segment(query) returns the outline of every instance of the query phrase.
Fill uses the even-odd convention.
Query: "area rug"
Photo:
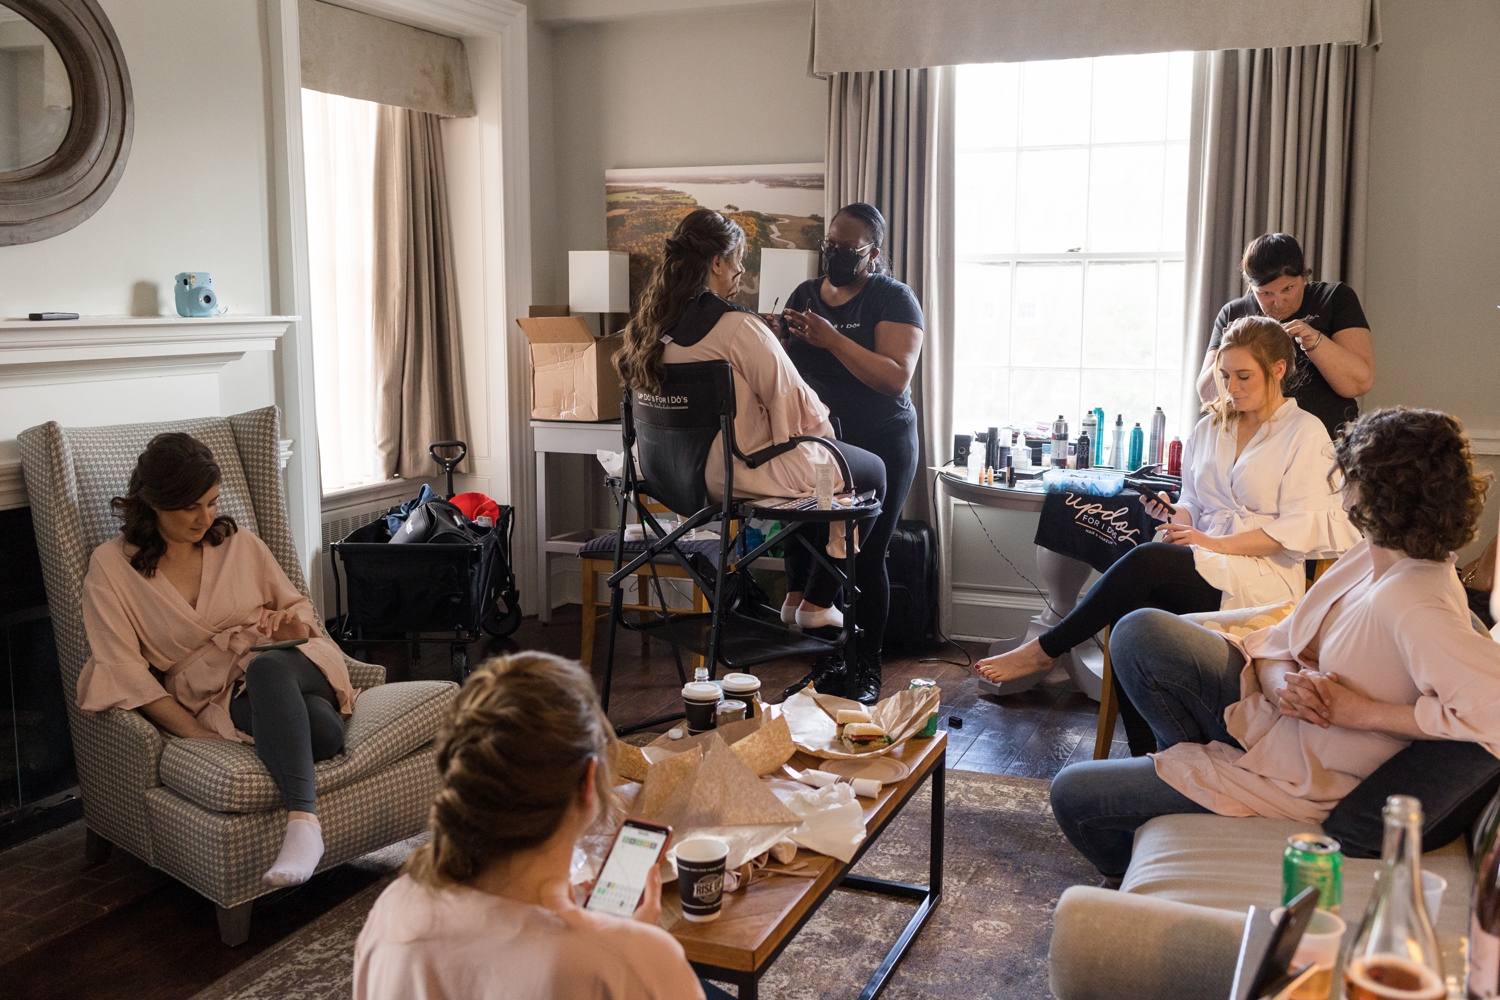
[[[940,905],[881,996],[888,998],[1049,998],[1047,958],[1052,911],[1061,892],[1070,885],[1097,881],[1097,874],[1063,838],[1051,816],[1047,781],[962,771],[947,772],[944,889]],[[829,899],[761,980],[761,996],[789,1000],[831,1000],[856,996],[912,912],[912,904],[867,893],[839,891]],[[349,1000],[353,943],[385,880],[368,888],[198,994],[193,1000]],[[858,873],[925,884],[927,880],[930,804],[925,787],[862,860]]]

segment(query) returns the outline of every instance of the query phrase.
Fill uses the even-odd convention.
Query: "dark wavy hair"
[[[875,260],[871,269],[873,273],[890,275],[890,265],[884,250],[884,244],[887,232],[887,224],[881,212],[875,207],[867,203],[855,202],[844,206],[834,215],[834,219],[846,215],[862,223],[869,233],[869,240],[874,246],[882,251]]]
[[[110,507],[123,522],[121,531],[126,541],[137,549],[130,561],[133,568],[146,577],[154,577],[160,557],[166,552],[166,544],[157,527],[157,510],[181,510],[190,507],[222,479],[221,471],[209,447],[186,433],[173,432],[158,435],[149,442],[131,474],[125,496],[111,498]],[[219,545],[238,528],[232,516],[218,516],[198,544]]]
[[[711,209],[698,207],[683,218],[672,235],[665,241],[662,261],[655,268],[641,297],[638,310],[624,329],[624,344],[612,359],[626,387],[653,393],[658,391],[665,372],[662,357],[665,345],[662,338],[674,328],[692,302],[707,286],[713,260],[730,254],[745,245],[745,233],[735,221]]]
[[[417,881],[434,887],[462,882],[481,874],[490,864],[546,842],[558,829],[586,779],[589,761],[597,761],[593,784],[605,819],[618,813],[611,764],[616,734],[601,710],[590,676],[577,662],[541,652],[523,652],[490,659],[473,672],[445,713],[436,741],[436,763],[442,782],[430,808],[431,839],[408,859],[405,871]]]
[[[1396,407],[1369,412],[1341,428],[1334,446],[1337,471],[1358,490],[1349,511],[1350,520],[1377,545],[1401,551],[1415,559],[1442,560],[1474,539],[1490,483],[1488,474],[1476,474],[1470,446],[1458,419],[1441,411]]]
[[[1312,273],[1306,265],[1303,251],[1298,242],[1293,236],[1283,233],[1269,233],[1256,238],[1248,244],[1242,258],[1242,272],[1249,283],[1254,286],[1262,286],[1283,277],[1307,277]]]

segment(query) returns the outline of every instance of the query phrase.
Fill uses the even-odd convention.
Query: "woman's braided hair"
[[[663,337],[671,332],[696,297],[706,288],[713,260],[730,254],[745,245],[745,233],[735,221],[711,209],[698,207],[683,218],[672,235],[664,243],[662,260],[655,268],[643,293],[636,313],[625,328],[623,345],[612,359],[626,387],[656,393],[666,372],[662,358],[665,347]]]
[[[594,780],[599,803],[612,810],[615,800],[610,762],[614,731],[600,708],[589,674],[576,662],[540,652],[524,652],[490,659],[471,674],[446,713],[435,746],[442,786],[430,809],[431,840],[412,855],[405,869],[416,881],[437,887],[470,880],[494,862],[546,842],[559,828],[587,776],[590,761],[597,762]]]

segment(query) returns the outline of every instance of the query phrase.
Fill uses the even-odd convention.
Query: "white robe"
[[[1200,575],[1223,593],[1222,610],[1301,600],[1306,587],[1305,560],[1335,558],[1359,542],[1361,536],[1345,515],[1340,494],[1330,486],[1329,475],[1334,463],[1332,443],[1322,422],[1288,398],[1235,458],[1235,429],[1216,426],[1209,415],[1200,420],[1184,448],[1181,504],[1191,512],[1193,526],[1206,535],[1220,537],[1261,529],[1285,548],[1271,556],[1225,555],[1194,546],[1195,567]]]

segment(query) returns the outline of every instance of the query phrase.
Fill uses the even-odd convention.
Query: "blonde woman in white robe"
[[[1150,607],[1181,614],[1301,600],[1305,587],[1305,560],[1336,557],[1357,543],[1361,536],[1347,518],[1330,475],[1333,463],[1332,443],[1322,423],[1285,394],[1287,373],[1295,373],[1294,341],[1279,324],[1262,316],[1237,320],[1226,333],[1217,355],[1220,396],[1208,406],[1185,447],[1181,501],[1173,506],[1165,494],[1145,501],[1148,512],[1163,522],[1158,541],[1138,546],[1115,563],[1071,613],[1049,631],[1010,652],[977,662],[980,674],[997,683],[1050,670],[1055,659],[1134,610]],[[1122,704],[1128,727],[1149,741],[1150,733],[1130,725],[1136,713]]]

